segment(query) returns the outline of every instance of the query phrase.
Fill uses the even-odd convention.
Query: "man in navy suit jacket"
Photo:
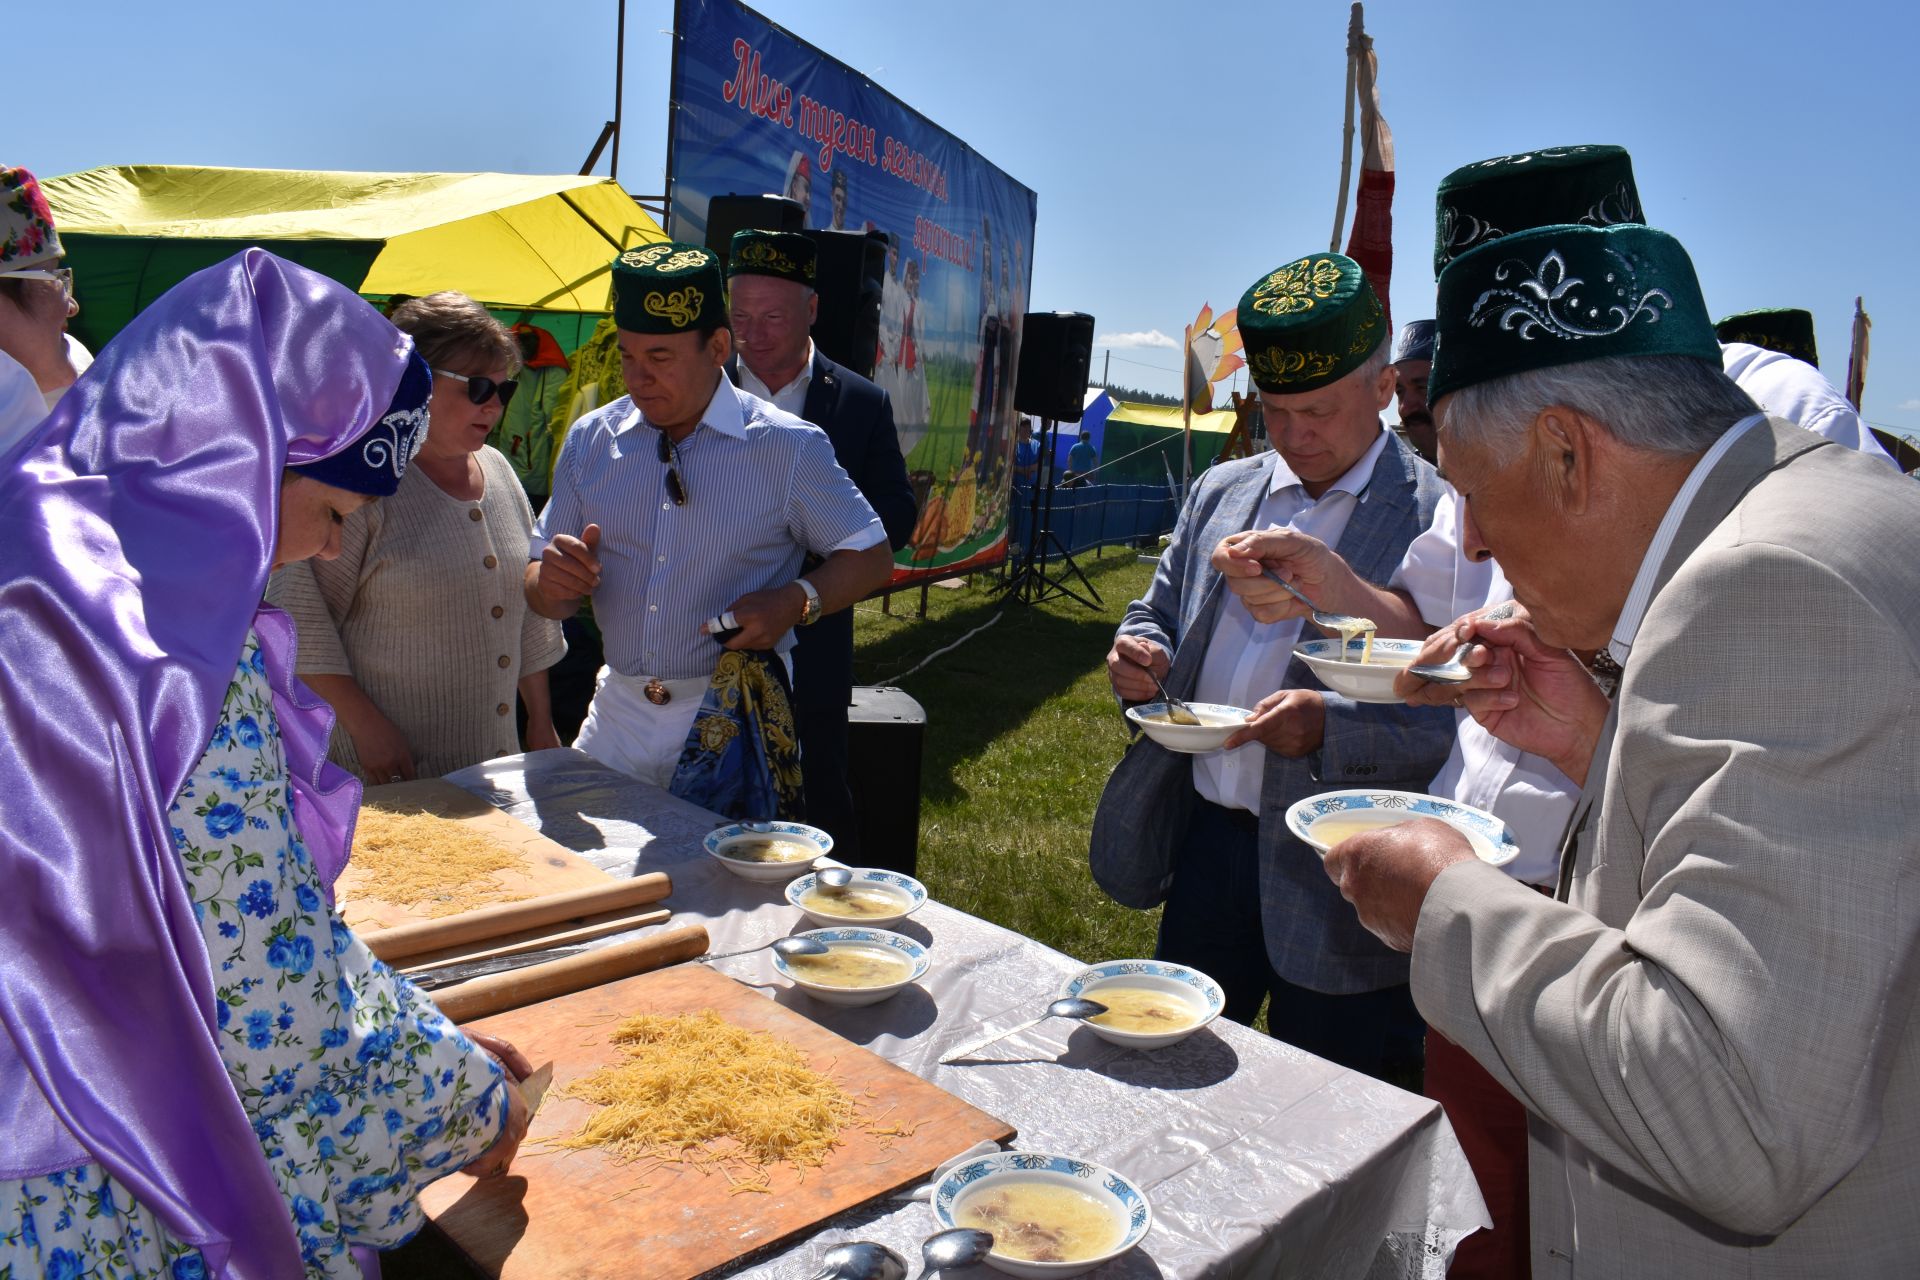
[[[747,229],[734,236],[729,259],[731,317],[738,359],[728,370],[740,387],[822,428],[831,439],[837,460],[880,517],[894,550],[906,546],[916,521],[917,506],[900,449],[889,396],[874,383],[818,353],[808,333],[817,313],[814,246],[805,236]],[[795,705],[808,820],[833,835],[837,857],[911,870],[914,850],[871,850],[862,856],[847,778],[847,716],[852,680],[853,621],[851,608],[818,619],[798,630],[793,651]]]

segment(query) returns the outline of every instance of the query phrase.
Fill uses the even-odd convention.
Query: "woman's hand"
[[[508,1170],[529,1127],[532,1113],[519,1084],[534,1072],[530,1060],[511,1043],[499,1037],[463,1028],[463,1033],[479,1048],[500,1063],[505,1074],[504,1086],[507,1092],[507,1115],[500,1137],[481,1155],[464,1167],[463,1171],[475,1177],[491,1177],[503,1174]]]
[[[404,733],[383,714],[370,708],[370,713],[347,725],[364,778],[372,785],[413,779],[416,775],[414,759]]]

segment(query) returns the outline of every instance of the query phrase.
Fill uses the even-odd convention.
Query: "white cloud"
[[[1912,398],[1900,403],[1897,408],[1903,411],[1920,411],[1920,398]]]
[[[1150,348],[1179,349],[1179,341],[1155,329],[1143,332],[1107,334],[1097,336],[1094,341],[1095,348]]]

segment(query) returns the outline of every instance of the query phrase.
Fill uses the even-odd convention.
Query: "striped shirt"
[[[738,389],[722,376],[697,428],[676,447],[674,461],[688,501],[677,507],[669,498],[655,430],[627,395],[589,414],[571,427],[555,470],[553,492],[531,536],[530,557],[538,560],[552,535],[579,535],[588,523],[600,526],[601,580],[592,602],[609,666],[626,676],[690,679],[711,675],[720,646],[700,628],[746,594],[793,582],[806,554],[866,548],[886,541],[879,518],[838,464],[825,432]],[[794,643],[790,632],[777,647],[784,654]]]

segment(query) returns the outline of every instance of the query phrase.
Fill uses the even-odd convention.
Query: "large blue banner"
[[[883,231],[889,243],[874,380],[889,393],[922,513],[912,546],[898,553],[896,581],[994,563],[1005,555],[1020,319],[1027,309],[1036,194],[864,76],[733,0],[677,0],[669,153],[669,231],[678,241],[704,242],[709,201],[714,195],[775,193],[803,204],[810,228]]]

